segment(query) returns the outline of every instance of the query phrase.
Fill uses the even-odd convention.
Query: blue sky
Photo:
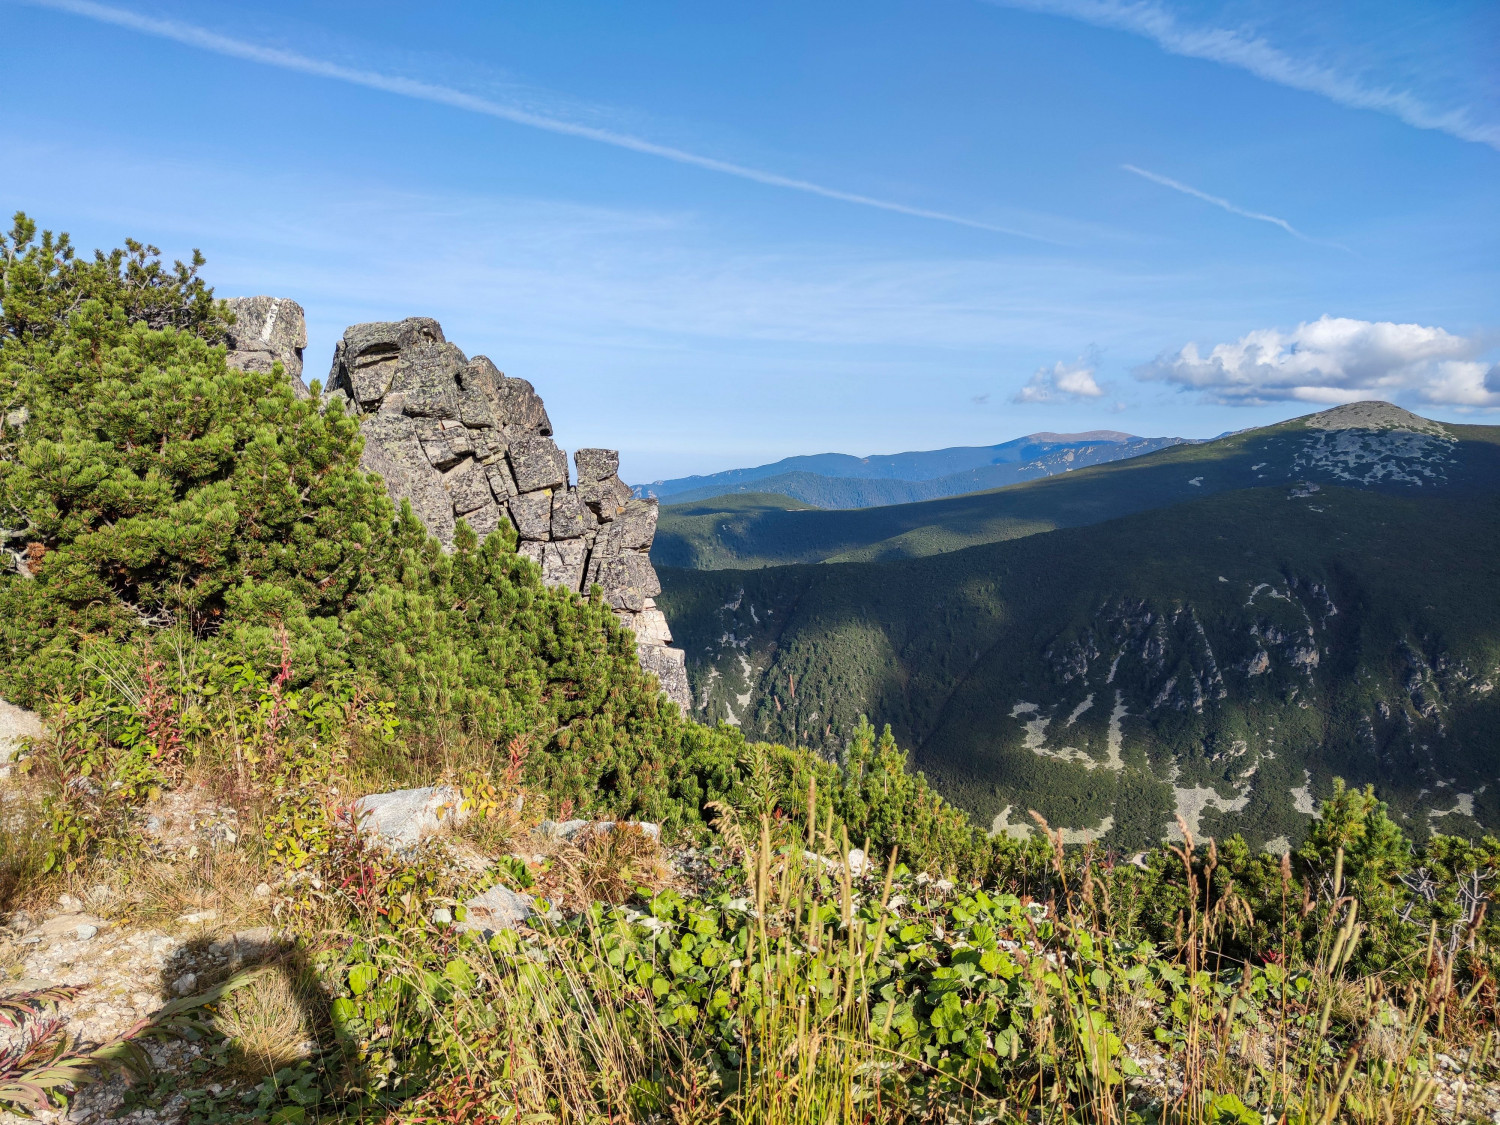
[[[142,237],[176,256],[202,247],[220,295],[266,293],[298,299],[309,312],[308,378],[323,375],[342,327],[363,320],[435,315],[453,341],[538,386],[564,445],[620,447],[626,479],[642,481],[831,450],[860,454],[1001,441],[1028,432],[1103,428],[1204,437],[1359,398],[1388,397],[1436,418],[1500,422],[1500,9],[1490,2],[1333,5],[1076,0],[709,4],[268,2],[0,3],[7,48],[0,86],[0,201],[91,247]]]

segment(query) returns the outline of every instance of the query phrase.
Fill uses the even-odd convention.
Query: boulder
[[[617,475],[600,480],[580,480],[578,489],[580,497],[601,523],[612,521],[624,511],[625,506],[633,497],[631,490]]]
[[[458,376],[468,364],[467,358],[454,344],[424,341],[418,345],[403,349],[388,391],[389,396],[401,396],[403,412],[409,416],[459,421],[459,401]]]
[[[512,474],[506,461],[501,459],[485,465],[489,484],[493,495],[497,501],[502,503],[519,494]]]
[[[451,499],[442,487],[442,477],[432,469],[419,440],[416,422],[402,414],[383,411],[365,419],[361,426],[366,440],[360,464],[365,471],[381,476],[393,501],[399,506],[402,500],[410,501],[414,512],[431,533],[447,545],[452,542],[453,518]]]
[[[619,465],[619,456],[617,451],[597,448],[585,448],[575,452],[574,459],[579,483],[604,481],[617,475]]]
[[[470,430],[456,422],[417,421],[416,427],[423,450],[431,466],[439,471],[446,471],[463,460],[474,455],[475,445]]]
[[[595,549],[605,554],[615,554],[627,551],[648,551],[653,541],[658,519],[658,500],[627,499],[618,509],[614,519],[605,528],[601,528],[596,539]]]
[[[404,350],[445,342],[440,325],[430,318],[409,318],[399,322],[377,322],[354,325],[347,329],[336,350],[327,390],[343,392],[363,410],[373,410],[381,406],[394,381]]]
[[[661,593],[660,583],[647,555],[638,551],[626,551],[616,555],[603,553],[596,547],[589,559],[586,578],[587,586],[600,585],[606,605],[617,610],[628,610],[634,614],[645,608],[646,601]]]
[[[457,925],[460,931],[477,931],[487,936],[500,931],[511,930],[530,921],[536,914],[536,899],[531,895],[517,892],[503,886],[497,885],[464,903],[465,919]]]
[[[584,819],[575,819],[559,822],[548,819],[541,822],[536,829],[537,834],[549,839],[571,840],[587,829],[600,834],[614,831],[618,827],[637,829],[656,842],[660,842],[661,832],[660,826],[652,822],[636,821],[596,821]]]
[[[468,816],[461,793],[451,785],[404,790],[364,796],[353,803],[355,821],[360,830],[377,838],[383,846],[395,848],[409,847],[449,825],[460,823]]]
[[[41,737],[43,730],[40,716],[34,712],[18,707],[0,698],[0,767],[6,766],[19,752],[27,740]]]
[[[476,429],[495,429],[499,424],[495,415],[495,410],[498,400],[498,381],[504,378],[485,357],[475,357],[458,373],[457,378],[460,419],[465,426]]]
[[[479,509],[464,514],[460,517],[469,525],[481,541],[504,523],[509,524],[509,520],[500,506],[490,499]]]
[[[561,586],[574,591],[579,590],[583,579],[587,549],[583,540],[563,540],[548,543],[541,561],[543,579],[548,585]]]
[[[307,397],[309,392],[303,381],[303,355],[307,341],[304,309],[294,301],[266,296],[230,298],[227,302],[237,321],[227,332],[227,366],[244,372],[269,373],[277,361],[281,362],[299,397]]]
[[[669,645],[672,639],[669,626],[664,614],[656,605],[654,598],[646,598],[645,603],[640,611],[630,616],[630,620],[624,620],[626,615],[621,615],[623,622],[634,631],[638,645]]]
[[[483,364],[492,377],[494,388],[492,409],[496,422],[508,437],[536,436],[549,437],[553,435],[553,428],[542,401],[531,384],[527,380],[506,377],[485,357],[475,357],[474,364]]]

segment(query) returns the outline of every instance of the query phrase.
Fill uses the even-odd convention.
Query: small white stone
[[[268,883],[262,882],[257,885],[254,890],[254,895],[259,898],[269,897],[272,893],[272,889]]]
[[[75,929],[74,934],[77,941],[88,941],[94,938],[99,932],[98,927],[90,924],[82,924]]]
[[[190,993],[197,984],[197,973],[189,972],[177,978],[173,983],[173,992],[179,996],[184,996]]]
[[[452,923],[452,913],[447,907],[439,907],[434,910],[432,916],[432,920],[435,924],[442,925],[446,925]]]

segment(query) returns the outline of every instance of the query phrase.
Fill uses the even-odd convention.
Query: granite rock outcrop
[[[304,309],[296,302],[282,298],[256,296],[231,299],[227,302],[236,322],[227,332],[227,367],[247,372],[270,373],[275,362],[280,361],[301,398],[309,394],[303,379],[303,354],[307,341]]]
[[[567,453],[556,444],[546,408],[529,381],[505,376],[486,356],[468,357],[445,337],[436,319],[413,317],[402,321],[359,324],[348,328],[337,346],[327,390],[345,396],[351,411],[361,417],[365,443],[362,466],[383,478],[394,501],[407,500],[427,528],[446,545],[452,544],[457,519],[463,519],[482,538],[507,523],[516,528],[519,552],[537,563],[546,582],[585,594],[597,583],[605,601],[634,633],[642,666],[656,675],[666,695],[686,711],[690,703],[683,651],[670,647],[671,630],[654,600],[661,587],[648,556],[657,524],[657,500],[637,499],[618,475],[619,455],[613,450],[582,449],[575,452],[576,483],[570,481]],[[272,313],[253,304],[242,322],[254,329],[246,339],[275,345],[280,329],[264,327]],[[290,305],[300,326],[300,307],[283,301],[278,323]]]

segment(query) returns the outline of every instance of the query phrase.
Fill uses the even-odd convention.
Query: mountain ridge
[[[992,446],[958,447],[863,457],[833,453],[789,457],[767,465],[632,486],[638,498],[654,497],[665,503],[683,503],[747,491],[780,493],[825,508],[867,507],[925,500],[1005,485],[1086,465],[1134,456],[1190,440],[1179,438],[1144,438],[1113,431],[1092,431],[1079,434],[1035,433]]]
[[[1139,456],[1081,468],[1006,487],[910,504],[852,510],[809,512],[766,497],[732,497],[664,507],[653,559],[665,566],[700,568],[742,567],[924,555],[1094,522],[1226,490],[1281,483],[1289,487],[1353,483],[1364,487],[1406,489],[1411,487],[1500,488],[1500,427],[1436,423],[1384,403],[1358,403],[1206,441],[1173,445]]]

